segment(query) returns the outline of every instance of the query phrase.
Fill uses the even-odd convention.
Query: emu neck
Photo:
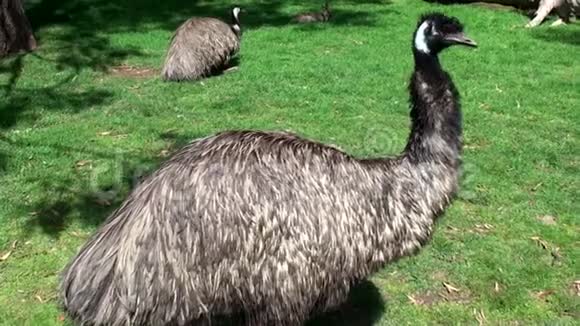
[[[438,161],[456,167],[458,162],[461,151],[461,140],[462,134],[459,95],[450,77],[442,68],[436,54],[429,54],[414,50],[415,68],[409,87],[411,99],[411,110],[410,115],[412,123],[411,131],[405,153],[408,158],[417,163]]]
[[[232,23],[231,28],[234,33],[238,38],[238,39],[241,38],[243,32],[242,31],[239,19],[234,12],[232,12],[231,17]]]

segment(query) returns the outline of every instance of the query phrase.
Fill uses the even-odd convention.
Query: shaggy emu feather
[[[450,202],[458,188],[461,146],[461,120],[459,96],[450,78],[439,66],[437,53],[451,44],[476,45],[463,34],[459,21],[437,14],[422,17],[414,39],[415,70],[410,81],[412,127],[406,150],[397,157],[376,159],[357,159],[337,149],[287,133],[251,131],[230,131],[194,141],[179,151],[139,185],[84,246],[64,271],[61,292],[65,309],[77,322],[95,325],[207,325],[215,316],[238,315],[244,325],[301,325],[313,314],[335,308],[344,302],[351,287],[389,262],[416,252],[430,239],[435,220]]]
[[[219,72],[226,68],[231,58],[237,54],[240,47],[241,29],[238,16],[241,9],[235,7],[232,11],[232,26],[216,18],[202,17],[195,17],[188,20],[179,27],[173,36],[166,57],[162,72],[163,79],[169,81],[182,81],[197,80]]]

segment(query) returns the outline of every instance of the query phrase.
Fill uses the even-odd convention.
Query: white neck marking
[[[427,44],[425,33],[426,29],[429,27],[429,22],[425,21],[419,27],[416,34],[414,42],[415,48],[420,51],[426,54],[430,54],[430,50]]]

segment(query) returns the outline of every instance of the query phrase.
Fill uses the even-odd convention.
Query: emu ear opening
[[[458,33],[453,33],[445,35],[444,37],[445,41],[449,43],[450,44],[454,44],[463,45],[471,47],[476,47],[478,46],[476,42],[467,36],[462,32],[456,32]]]

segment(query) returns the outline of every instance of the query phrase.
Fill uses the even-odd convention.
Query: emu
[[[313,314],[333,309],[345,301],[350,288],[390,262],[415,253],[430,240],[436,220],[450,203],[458,189],[461,162],[462,130],[459,94],[450,77],[441,67],[437,54],[451,45],[477,46],[464,34],[462,24],[455,18],[432,12],[421,17],[413,39],[414,70],[409,85],[412,127],[405,150],[399,156],[383,158],[356,158],[335,148],[288,133],[256,131],[228,131],[193,141],[180,150],[135,188],[124,202],[103,224],[66,267],[62,276],[61,295],[65,310],[78,323],[94,325],[207,325],[216,317],[238,315],[243,325],[301,325]]]
[[[534,18],[525,25],[529,28],[535,27],[541,24],[552,11],[556,11],[559,18],[550,25],[552,26],[556,26],[569,23],[578,15],[580,15],[580,0],[540,0],[538,8],[534,13]]]
[[[303,13],[298,15],[293,18],[293,22],[300,23],[308,23],[323,22],[327,22],[331,17],[331,13],[328,1],[326,1],[320,12],[313,12]]]
[[[162,78],[167,81],[191,81],[201,79],[220,72],[226,69],[231,60],[239,51],[242,31],[239,19],[240,7],[233,7],[231,14],[232,23],[228,24],[216,18],[204,17],[193,17],[182,24],[173,35],[166,57],[162,71]]]

